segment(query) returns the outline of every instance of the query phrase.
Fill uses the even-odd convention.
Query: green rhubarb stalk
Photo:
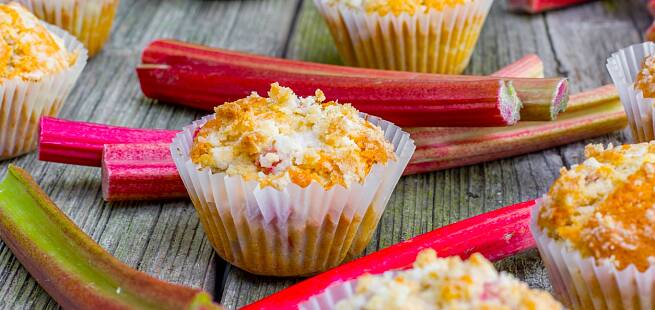
[[[211,295],[201,290],[164,282],[132,268],[116,259],[88,236],[55,205],[27,172],[11,164],[6,177],[0,184],[0,236],[33,277],[63,308],[70,309],[220,309],[219,305],[212,303]]]

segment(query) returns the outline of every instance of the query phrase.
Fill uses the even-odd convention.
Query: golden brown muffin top
[[[335,308],[339,310],[379,309],[392,310],[455,309],[485,309],[490,310],[531,309],[540,310],[563,309],[562,305],[545,291],[531,289],[526,285],[509,274],[497,272],[492,263],[479,254],[473,254],[469,259],[464,261],[458,257],[437,258],[435,250],[430,249],[420,252],[412,269],[379,275],[365,275],[359,278],[355,294],[350,298],[340,301]]]
[[[642,91],[645,98],[651,98],[655,97],[655,56],[647,56],[642,62],[641,70],[638,73],[635,83],[635,88]]]
[[[246,179],[259,181],[261,187],[270,186],[280,189],[292,182],[304,188],[314,181],[328,189],[337,184],[347,187],[354,183],[363,183],[374,164],[384,164],[395,158],[393,145],[386,141],[382,129],[360,117],[358,111],[349,104],[339,104],[333,101],[325,102],[325,95],[319,89],[314,96],[300,98],[290,89],[273,83],[266,98],[254,93],[246,98],[226,103],[215,108],[215,118],[204,125],[195,138],[191,153],[192,161],[215,172],[221,172],[231,175],[240,175]]]
[[[448,7],[453,7],[457,5],[466,3],[472,0],[331,0],[336,3],[344,3],[350,6],[363,8],[367,13],[377,13],[383,16],[389,14],[399,15],[403,13],[413,14],[419,12],[425,12],[431,9],[442,10]]]
[[[614,147],[610,145],[606,149],[601,145],[588,145],[585,150],[586,159],[582,164],[561,170],[561,176],[557,179],[544,199],[538,217],[538,225],[546,230],[550,237],[565,242],[580,252],[583,257],[592,257],[610,260],[618,269],[623,269],[632,264],[642,271],[646,270],[655,256],[655,142]]]
[[[37,81],[45,75],[59,72],[71,66],[75,61],[77,55],[67,52],[62,39],[46,29],[35,16],[20,5],[13,2],[7,5],[0,4],[0,79],[4,80],[18,77],[28,81]]]

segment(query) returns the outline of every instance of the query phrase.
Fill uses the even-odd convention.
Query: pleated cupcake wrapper
[[[56,25],[66,30],[79,39],[87,48],[90,57],[100,51],[109,36],[117,8],[120,0],[17,0],[35,14],[38,17],[49,23]]]
[[[241,176],[228,176],[223,173],[212,173],[210,169],[202,169],[191,161],[189,155],[195,131],[215,116],[211,115],[194,122],[175,137],[171,146],[172,155],[184,183],[196,208],[203,226],[214,248],[227,261],[254,274],[282,276],[307,275],[328,269],[341,263],[348,254],[355,255],[353,251],[361,251],[369,241],[394,188],[414,151],[415,146],[409,135],[393,124],[375,117],[361,115],[384,130],[385,136],[394,146],[397,160],[383,165],[374,165],[363,184],[353,184],[347,189],[339,185],[327,190],[315,182],[304,188],[291,184],[281,191],[270,187],[260,188],[257,181],[245,181]]]
[[[350,298],[355,294],[358,281],[357,279],[347,281],[334,283],[323,291],[322,293],[318,294],[303,302],[299,306],[299,310],[333,310],[340,301]]]
[[[41,116],[56,116],[60,110],[62,106],[87,62],[87,51],[77,39],[58,27],[50,25],[44,23],[48,30],[62,38],[68,51],[73,52],[77,51],[77,58],[75,63],[70,67],[58,73],[46,75],[37,82],[24,81],[20,78],[11,79],[0,83],[0,160],[14,157],[32,151],[36,148],[38,139],[38,126]]]
[[[642,61],[646,56],[655,54],[655,44],[651,42],[638,44],[625,48],[613,54],[607,61],[607,67],[614,84],[617,88],[623,105],[628,118],[633,138],[637,142],[647,142],[655,139],[653,118],[655,99],[644,98],[642,91],[634,88],[634,84],[637,76],[641,68]]]
[[[334,3],[330,0],[313,0],[328,26],[343,60],[347,65],[383,69],[450,74],[459,74],[465,69],[469,62],[472,53],[493,0],[472,0],[460,5],[439,10],[431,9],[426,12],[412,14],[404,13],[397,16],[390,14],[382,16],[377,13],[367,13],[361,8],[355,8],[342,3]]]
[[[655,309],[655,265],[641,273],[633,264],[620,271],[608,260],[598,260],[593,257],[582,257],[580,253],[565,243],[548,237],[547,233],[537,226],[537,218],[540,202],[534,208],[532,213],[531,230],[544,263],[550,275],[552,285],[559,300],[572,309]]]

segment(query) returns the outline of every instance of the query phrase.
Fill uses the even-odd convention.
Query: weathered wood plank
[[[449,223],[506,205],[538,197],[547,191],[549,185],[559,174],[559,167],[579,162],[585,143],[617,143],[626,140],[622,133],[527,155],[472,166],[403,178],[396,189],[373,240],[365,252],[369,253]],[[511,14],[505,11],[503,1],[497,1],[492,10],[467,73],[486,74],[494,71],[527,53],[538,53],[544,61],[547,75],[566,75],[571,77],[576,91],[601,85],[609,81],[603,65],[608,54],[624,45],[640,41],[639,33],[649,24],[649,16],[634,12],[643,4],[636,1],[618,1],[608,6],[606,2],[597,2],[566,10],[533,16]],[[328,63],[341,63],[328,31],[310,0],[305,0],[286,57]],[[294,283],[300,279],[280,279],[256,277],[234,268],[227,268],[223,302],[230,309],[242,306]],[[536,251],[530,251],[498,263],[499,268],[513,273],[534,287],[549,288],[547,276]]]
[[[297,0],[259,1],[158,1],[124,0],[121,4],[110,41],[102,53],[90,61],[61,114],[65,118],[139,127],[179,128],[199,116],[199,112],[157,103],[143,98],[133,69],[139,63],[140,51],[150,40],[161,37],[173,38],[265,54],[282,55],[297,7]],[[4,175],[8,163],[14,163],[29,170],[53,199],[71,218],[104,247],[127,264],[166,280],[204,288],[213,292],[218,259],[206,238],[193,208],[188,201],[106,204],[101,199],[99,169],[38,162],[34,153],[14,160],[0,163],[0,175]],[[4,244],[0,241],[0,308],[57,308],[56,304],[36,283],[19,264]]]

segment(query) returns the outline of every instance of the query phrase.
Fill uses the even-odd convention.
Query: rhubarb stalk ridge
[[[65,309],[220,309],[219,305],[212,303],[210,295],[202,290],[169,283],[154,278],[145,273],[133,269],[116,259],[87,235],[66,216],[39,187],[28,173],[18,167],[10,165],[6,176],[0,184],[0,236],[27,270],[48,293]]]

